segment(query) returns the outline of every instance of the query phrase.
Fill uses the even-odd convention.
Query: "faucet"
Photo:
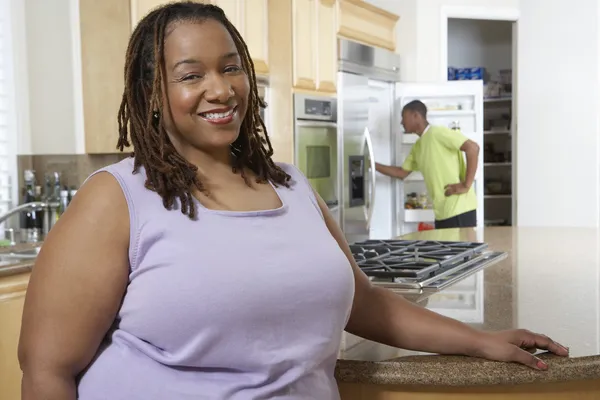
[[[5,213],[0,215],[0,224],[1,224],[8,220],[12,216],[24,211],[34,211],[46,209],[56,209],[60,206],[58,202],[41,202],[30,202],[19,205],[11,209]],[[49,231],[53,224],[50,218],[47,224],[44,224],[43,235],[45,236]],[[34,233],[33,241],[38,241],[37,238],[38,234]],[[16,244],[13,236],[11,239],[11,244]],[[14,235],[14,231],[10,232]]]

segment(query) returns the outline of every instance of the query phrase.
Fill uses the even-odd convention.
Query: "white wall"
[[[465,6],[478,8],[519,9],[519,0],[365,0],[370,3],[400,16],[397,32],[397,52],[401,55],[402,63],[401,77],[404,81],[421,82],[434,82],[440,80],[442,65],[441,55],[442,37],[441,27],[442,9],[446,7],[456,7]]]
[[[496,79],[499,71],[503,69],[512,69],[512,22],[506,21],[464,19],[450,18],[448,22],[448,65],[455,67],[485,67],[487,76],[488,73],[491,79]]]
[[[13,40],[15,51],[18,115],[19,127],[17,141],[17,150],[19,154],[64,154],[83,153],[84,149],[81,114],[81,84],[78,60],[80,52],[79,43],[78,0],[10,0],[12,7],[12,20],[19,22],[13,24]]]
[[[419,82],[434,82],[440,80],[440,73],[444,60],[441,60],[441,47],[445,44],[442,43],[441,20],[442,9],[445,7],[456,7],[463,6],[479,8],[512,9],[519,9],[519,0],[418,0],[419,7],[417,13],[417,32],[419,44],[419,50],[417,60],[417,75],[415,80]],[[393,0],[389,1],[393,4]]]
[[[518,34],[518,121],[517,155],[518,167],[518,224],[528,226],[568,226],[595,227],[600,225],[599,205],[600,175],[599,133],[600,105],[599,97],[600,45],[599,38],[600,10],[597,0],[579,0],[577,7],[568,7],[572,3],[565,0],[546,0],[543,8],[531,1],[522,1]]]
[[[396,52],[401,55],[400,75],[400,79],[404,81],[414,81],[417,76],[417,60],[419,48],[418,44],[417,25],[417,10],[418,8],[416,0],[364,0],[367,2],[388,11],[400,16],[399,20],[396,27]]]
[[[71,0],[24,0],[25,6],[27,54],[27,67],[29,83],[29,105],[31,138],[31,153],[36,154],[63,154],[76,152],[76,113],[72,37],[74,28],[71,18]]]
[[[17,89],[15,93],[15,116],[16,134],[15,141],[17,154],[31,154],[31,137],[29,113],[29,90],[27,65],[27,53],[25,23],[25,3],[21,0],[8,0],[11,18],[11,32],[13,64],[13,75],[15,86]]]

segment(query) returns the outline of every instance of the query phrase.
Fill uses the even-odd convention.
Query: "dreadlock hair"
[[[176,207],[176,198],[180,204],[182,213],[192,219],[196,218],[196,208],[193,196],[194,189],[201,193],[210,195],[197,175],[197,167],[182,157],[173,146],[162,123],[162,113],[168,105],[163,104],[163,83],[166,75],[164,53],[165,34],[173,22],[201,22],[211,19],[220,22],[227,30],[233,39],[242,62],[242,68],[248,77],[250,88],[247,112],[242,122],[238,138],[231,144],[232,168],[234,172],[239,172],[249,187],[250,182],[244,171],[246,167],[255,174],[257,183],[270,182],[288,187],[291,177],[272,161],[273,149],[264,122],[260,116],[260,107],[267,107],[258,94],[254,66],[246,44],[238,31],[228,19],[222,9],[214,5],[185,1],[167,4],[154,9],[139,22],[129,40],[124,71],[125,87],[118,115],[119,137],[116,148],[122,151],[133,143],[134,173],[138,172],[140,167],[144,167],[147,175],[145,187],[159,194],[166,209],[170,210]]]

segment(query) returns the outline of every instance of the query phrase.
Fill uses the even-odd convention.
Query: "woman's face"
[[[242,67],[241,60],[233,40],[226,28],[218,21],[210,19],[200,22],[179,22],[171,24],[165,38],[164,51],[166,76],[164,80],[166,97],[163,103],[170,111],[163,110],[163,119],[165,127],[175,148],[182,154],[193,148],[208,152],[213,152],[226,149],[237,139],[248,106],[249,84],[248,78]]]

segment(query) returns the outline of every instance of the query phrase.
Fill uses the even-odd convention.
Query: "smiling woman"
[[[258,93],[253,64],[246,45],[237,30],[227,19],[221,9],[213,5],[189,3],[179,3],[169,7],[159,8],[148,14],[138,25],[133,33],[127,52],[126,69],[126,89],[119,115],[120,131],[119,146],[122,151],[132,140],[136,154],[134,168],[145,167],[148,175],[147,184],[159,193],[167,207],[173,207],[175,197],[181,201],[181,211],[194,219],[196,210],[192,198],[208,194],[202,171],[193,174],[204,163],[194,157],[204,157],[205,152],[196,152],[200,148],[218,150],[210,156],[229,164],[230,160],[246,181],[253,175],[256,182],[265,183],[269,180],[284,185],[290,177],[271,161],[273,150],[263,121],[260,116],[260,107],[264,105]],[[156,163],[155,168],[148,169],[150,163]]]
[[[127,51],[124,95],[119,114],[119,146],[134,145],[132,157],[97,171],[84,183],[46,239],[33,268],[25,304],[19,349],[24,400],[110,400],[265,399],[339,399],[334,373],[343,330],[393,346],[432,352],[476,355],[496,360],[519,362],[543,370],[547,365],[523,349],[542,347],[565,356],[568,351],[546,337],[522,330],[488,334],[416,306],[382,287],[374,287],[355,262],[343,234],[325,204],[295,166],[273,162],[269,137],[260,116],[260,102],[253,66],[245,43],[219,7],[193,2],[170,3],[149,13],[134,30]]]

